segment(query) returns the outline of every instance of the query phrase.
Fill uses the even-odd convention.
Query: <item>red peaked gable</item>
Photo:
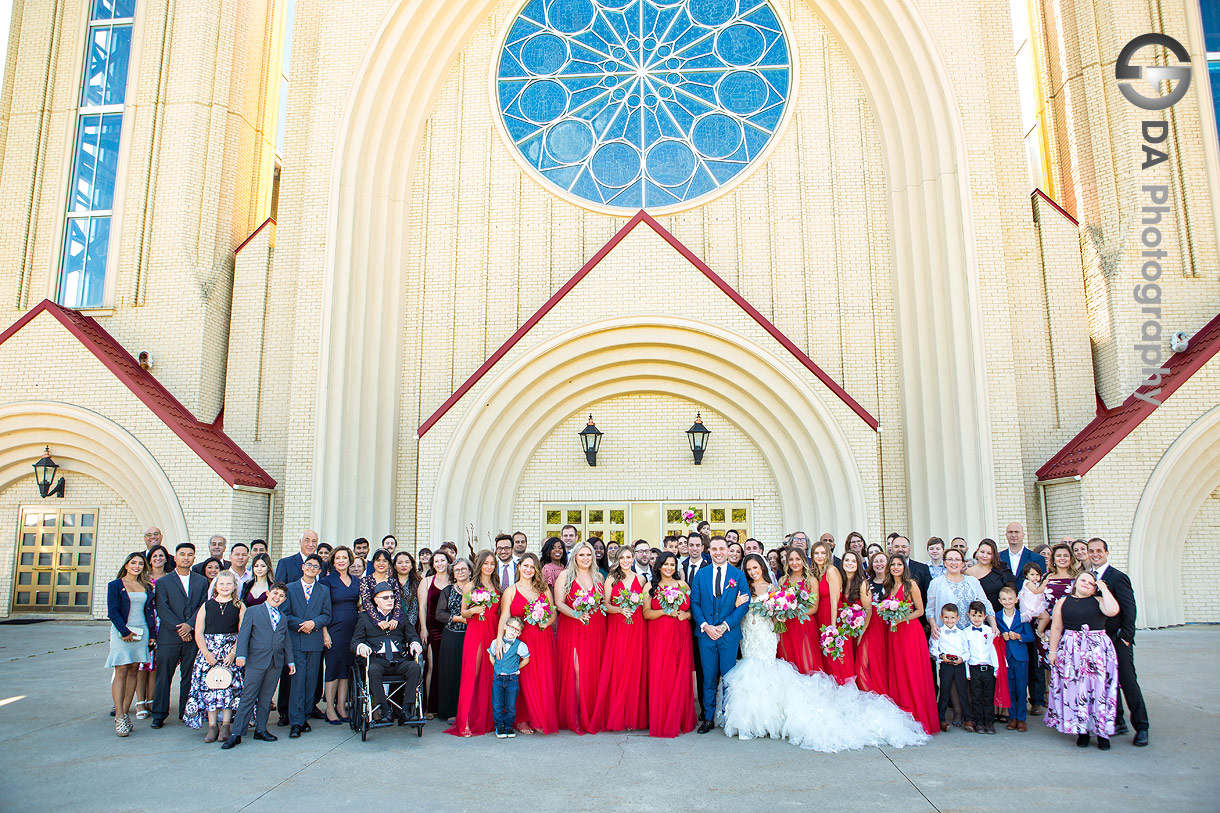
[[[1208,322],[1190,341],[1186,351],[1173,354],[1164,365],[1170,370],[1158,383],[1151,379],[1139,388],[1120,405],[1112,409],[1099,408],[1097,417],[1036,472],[1038,479],[1044,481],[1083,475],[1101,460],[1220,350],[1220,314]]]
[[[697,256],[646,212],[641,209],[580,269],[562,286],[449,397],[418,429],[417,437],[421,438],[552,309],[629,234],[641,223],[645,223],[749,315],[875,431],[880,423],[790,339]]]
[[[93,318],[44,300],[0,334],[0,345],[44,311],[53,316],[98,359],[229,485],[271,489],[276,488],[276,481],[215,424],[206,424],[199,421],[151,374],[141,369],[137,361]]]

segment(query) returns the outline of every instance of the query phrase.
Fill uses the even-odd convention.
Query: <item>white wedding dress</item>
[[[832,752],[884,745],[899,747],[926,743],[929,737],[911,715],[901,710],[887,698],[859,690],[853,685],[840,686],[834,679],[820,672],[809,676],[800,675],[791,664],[776,658],[778,639],[771,621],[750,611],[742,623],[742,658],[724,678],[724,702],[720,722],[726,734],[744,739],[759,737],[785,739],[802,748],[825,752]]]

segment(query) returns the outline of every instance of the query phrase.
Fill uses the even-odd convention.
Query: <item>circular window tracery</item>
[[[553,187],[600,208],[628,211],[677,207],[711,195],[731,184],[765,152],[785,117],[792,77],[791,53],[784,30],[770,0],[529,0],[508,28],[494,81],[504,131],[527,165]]]

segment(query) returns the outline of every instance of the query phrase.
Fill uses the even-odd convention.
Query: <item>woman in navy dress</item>
[[[347,546],[339,546],[332,551],[330,572],[319,580],[330,589],[332,609],[330,624],[323,628],[324,659],[326,716],[328,724],[337,725],[349,721],[344,715],[348,690],[348,679],[353,661],[351,642],[358,614],[360,583],[348,573],[354,554]]]

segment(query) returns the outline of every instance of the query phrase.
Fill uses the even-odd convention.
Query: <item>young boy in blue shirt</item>
[[[493,714],[497,738],[515,738],[514,724],[516,713],[516,701],[519,689],[520,669],[527,665],[529,658],[529,648],[519,637],[524,625],[521,619],[511,616],[505,624],[505,630],[501,641],[502,653],[498,660],[495,655],[496,641],[487,650],[493,666],[493,679],[492,692]]]

